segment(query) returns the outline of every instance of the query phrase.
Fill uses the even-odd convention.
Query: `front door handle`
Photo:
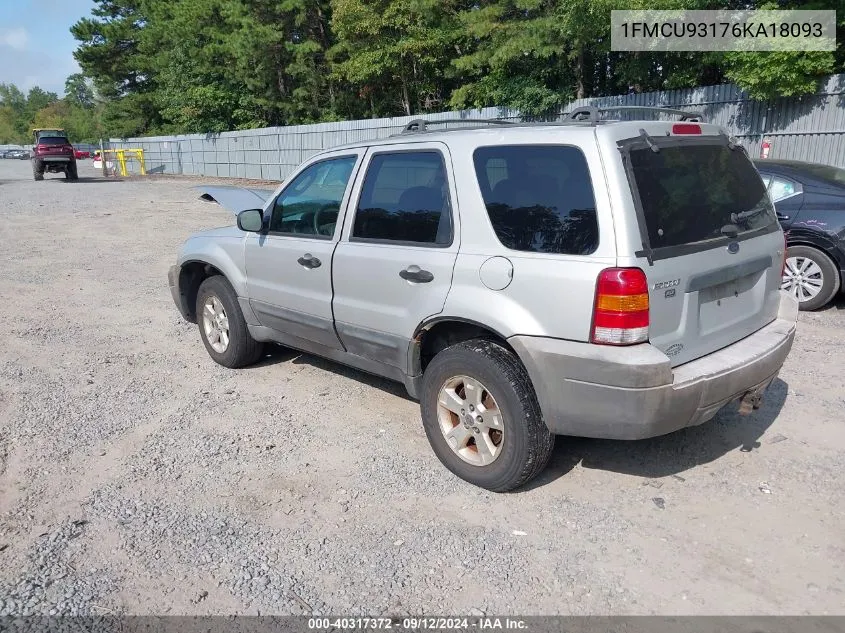
[[[299,264],[306,268],[311,269],[317,268],[321,266],[321,262],[318,258],[314,257],[309,253],[307,253],[301,257],[297,260]]]
[[[790,216],[779,212],[776,213],[777,218],[779,221],[783,221],[788,220]]]
[[[434,279],[434,275],[429,271],[421,269],[417,265],[412,265],[398,273],[400,277],[408,281],[416,283],[426,283],[430,282]]]

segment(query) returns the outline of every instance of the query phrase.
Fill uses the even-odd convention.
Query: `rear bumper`
[[[670,367],[669,359],[660,351],[648,344],[629,347],[609,347],[538,337],[515,336],[508,340],[524,362],[535,388],[547,426],[553,433],[611,439],[639,439],[661,435],[709,420],[724,406],[751,392],[761,394],[776,377],[792,346],[797,318],[797,302],[783,292],[777,319],[753,334],[723,349],[675,368]]]
[[[62,156],[40,156],[36,159],[45,163],[68,163],[74,160],[72,157]]]

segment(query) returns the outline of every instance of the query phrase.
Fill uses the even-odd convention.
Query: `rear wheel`
[[[77,166],[75,162],[71,162],[68,166],[65,173],[66,179],[71,180],[78,180],[78,175]]]
[[[831,301],[838,291],[840,286],[840,280],[836,267],[830,258],[821,251],[815,248],[807,246],[791,246],[787,249],[785,266],[782,282],[782,289],[789,291],[799,302],[799,309],[803,311],[815,310],[822,307]]]
[[[43,163],[39,163],[38,161],[33,161],[32,167],[33,171],[33,176],[35,181],[42,181],[44,178],[44,167]]]
[[[548,462],[554,445],[554,437],[545,425],[530,379],[520,361],[511,351],[493,341],[477,339],[456,344],[438,353],[427,367],[424,375],[421,402],[423,424],[432,449],[443,464],[457,476],[475,485],[496,492],[504,492],[523,485],[540,473]]]
[[[219,364],[229,368],[239,368],[256,362],[262,355],[263,344],[257,341],[250,335],[234,290],[227,280],[221,276],[212,276],[203,281],[198,290],[196,308],[197,321],[202,340],[211,358]]]

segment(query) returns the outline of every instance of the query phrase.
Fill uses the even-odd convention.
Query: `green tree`
[[[455,52],[460,26],[456,16],[470,3],[454,0],[332,0],[333,15],[332,26],[338,40],[331,52],[335,76],[357,87],[360,96],[367,100],[372,116],[401,113],[407,115],[419,112],[442,110],[454,84],[455,74],[450,72],[449,63]]]
[[[714,84],[732,80],[758,98],[812,93],[822,76],[844,70],[843,35],[845,10],[839,15],[839,47],[835,53],[625,53],[609,50],[610,10],[619,8],[640,9],[791,8],[842,8],[843,0],[399,0],[96,0],[93,14],[70,29],[81,44],[75,54],[85,76],[92,78],[98,101],[96,119],[106,134],[123,136],[155,132],[215,132],[230,129],[437,111],[450,107],[511,106],[531,116],[554,111],[573,98]],[[32,99],[0,89],[0,96],[16,130],[25,130],[35,112],[45,107],[44,95],[34,94]],[[67,100],[91,108],[91,93],[83,77],[72,76],[66,88]]]
[[[14,84],[10,84],[0,83],[0,101],[5,106],[11,109],[17,115],[23,114],[26,107],[26,103],[27,99],[25,94]]]
[[[159,124],[160,117],[152,95],[155,85],[153,79],[157,70],[140,51],[142,37],[148,22],[142,11],[143,0],[94,0],[95,7],[90,18],[83,18],[70,28],[71,33],[80,43],[74,55],[85,75],[92,78],[97,93],[107,101],[104,111],[104,122],[108,122],[108,132],[120,136],[129,136],[147,131]]]
[[[562,14],[565,3],[547,0],[485,0],[463,11],[459,17],[466,36],[459,44],[459,53],[452,63],[457,72],[464,77],[463,84],[452,93],[451,104],[456,107],[479,107],[493,105],[514,107],[528,114],[537,114],[555,108],[576,95],[577,64],[572,64],[572,56],[584,53],[564,39],[562,17],[569,23],[569,17]]]
[[[9,106],[5,105],[0,105],[0,144],[19,144],[24,142],[25,138],[17,128],[16,121],[17,119],[15,111]]]
[[[58,101],[59,99],[56,93],[46,91],[35,85],[27,94],[26,106],[24,110],[24,115],[27,121],[32,121],[36,113],[47,106]]]
[[[328,0],[254,0],[249,2],[243,1],[230,3],[228,15],[235,28],[230,41],[236,70],[261,111],[264,119],[275,124],[303,123],[324,120],[336,116],[339,105],[337,81],[330,76],[326,55],[332,43],[330,24],[331,9]]]
[[[65,83],[65,99],[66,99],[84,108],[91,108],[94,104],[94,91],[92,86],[82,73],[74,73],[69,76]]]
[[[155,72],[155,87],[152,98],[161,115],[162,122],[161,129],[186,132],[216,132],[237,127],[239,122],[234,111],[239,92],[244,94],[243,85],[232,71],[234,61],[228,43],[233,28],[224,11],[227,0],[179,0],[167,3],[150,1],[144,3],[144,13],[147,18],[140,49]]]
[[[809,94],[815,92],[823,78],[831,73],[843,71],[843,51],[845,47],[842,40],[845,23],[845,0],[799,0],[774,2],[768,0],[757,4],[757,9],[836,9],[838,21],[838,51],[826,52],[724,52],[721,62],[726,78],[746,90],[752,98],[762,99]]]

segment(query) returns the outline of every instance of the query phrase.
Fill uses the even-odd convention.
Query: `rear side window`
[[[379,153],[372,158],[365,177],[353,226],[352,239],[402,242],[436,246],[449,246],[452,242],[451,209],[444,162],[441,154],[435,151]]]
[[[785,179],[777,177],[771,177],[767,183],[764,177],[764,182],[773,201],[776,202],[793,195],[796,193],[796,187],[794,183]]]
[[[742,234],[776,227],[777,221],[769,197],[759,174],[743,151],[733,150],[722,144],[690,144],[662,146],[657,153],[646,147],[630,150],[630,166],[636,185],[651,248],[656,249],[697,243],[734,234]]]
[[[547,253],[584,255],[594,252],[598,245],[598,228],[594,196],[588,167],[583,153],[575,147],[547,145],[520,145],[516,146],[494,146],[478,148],[474,153],[475,171],[487,211],[496,234],[504,246],[514,250]]]

